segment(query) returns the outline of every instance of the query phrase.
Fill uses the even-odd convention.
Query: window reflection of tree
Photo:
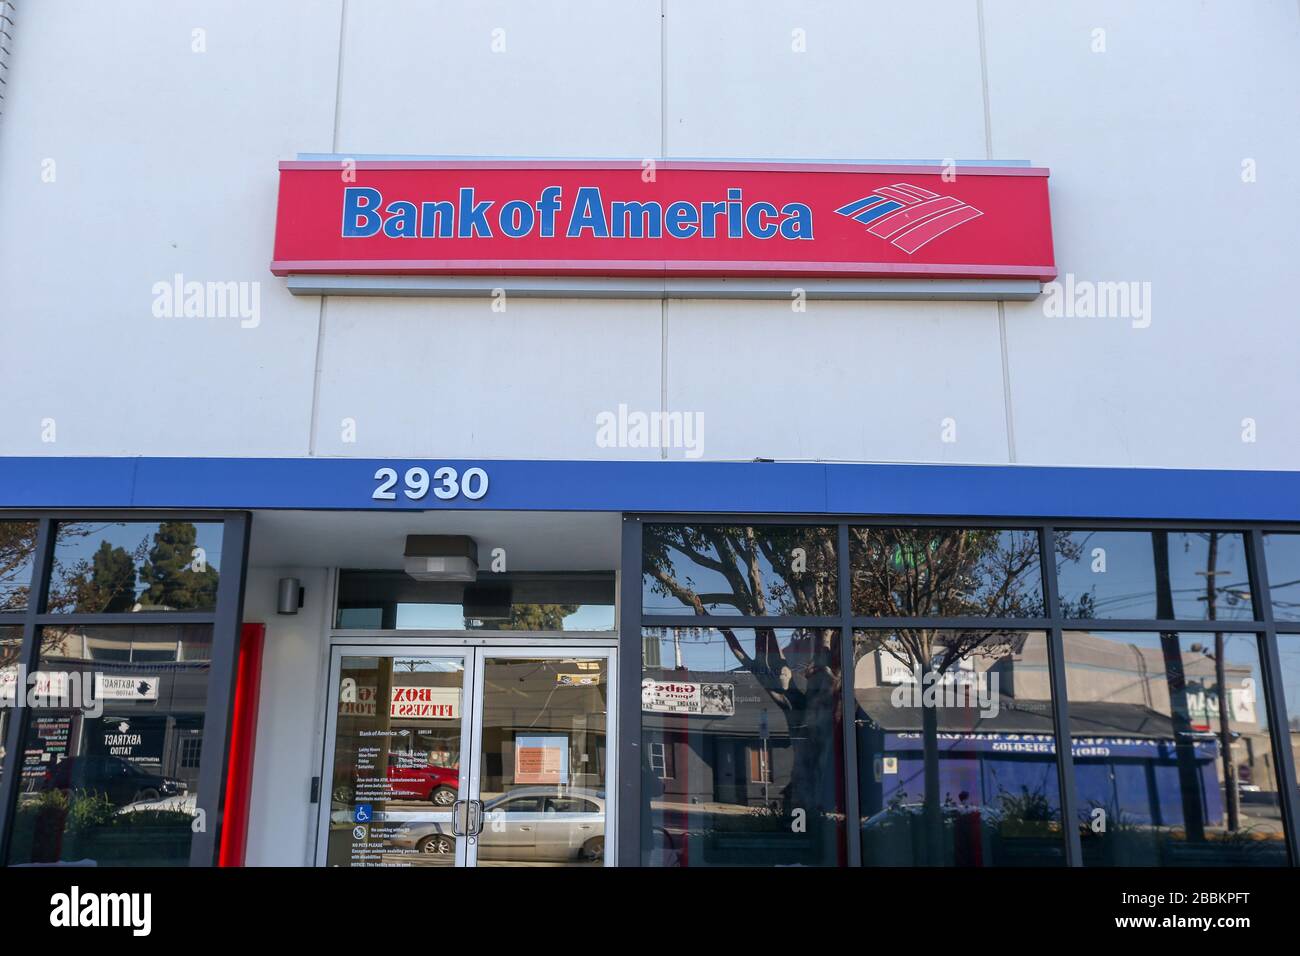
[[[20,610],[25,608],[28,597],[37,532],[37,523],[33,521],[0,521],[0,610]]]
[[[867,528],[850,528],[852,558],[852,604],[855,614],[889,618],[1021,618],[1045,616],[1037,531],[961,530],[933,528]],[[940,682],[974,659],[999,660],[1011,653],[1018,633],[1002,628],[965,628],[958,630],[924,626],[891,628],[891,637],[876,650],[892,657],[909,673]],[[934,866],[944,860],[944,820],[940,789],[939,714],[937,707],[921,706],[923,756],[922,859],[916,862]],[[1057,543],[1069,549],[1071,542],[1059,535]],[[867,717],[859,710],[858,721]]]
[[[195,561],[198,528],[189,521],[164,521],[156,525],[132,548],[111,544],[106,535],[89,558],[66,558],[75,551],[77,539],[93,539],[118,525],[88,522],[63,522],[58,529],[55,566],[47,602],[49,610],[59,612],[104,613],[130,612],[138,605],[154,610],[188,610],[214,607],[219,577],[218,570],[210,564]],[[147,526],[126,525],[144,531]]]
[[[799,628],[783,647],[775,627],[745,628],[753,636],[752,653],[738,630],[710,612],[722,606],[743,617],[786,616],[822,617],[838,615],[836,531],[826,527],[646,526],[644,538],[644,573],[651,592],[672,597],[698,616],[708,616],[742,671],[749,673],[786,719],[794,763],[779,811],[787,816],[798,810],[804,811],[810,828],[838,812],[839,740],[842,683],[838,628]],[[721,577],[725,589],[701,591],[690,576],[692,568],[704,568]]]

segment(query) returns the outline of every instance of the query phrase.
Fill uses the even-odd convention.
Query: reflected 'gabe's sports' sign
[[[1055,277],[1046,169],[1024,166],[894,165],[830,163],[728,163],[692,161],[334,160],[281,162],[273,271],[276,275],[321,273],[443,275],[783,276],[885,278],[965,277],[1050,280]]]

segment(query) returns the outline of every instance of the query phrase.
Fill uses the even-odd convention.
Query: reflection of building
[[[667,715],[658,704],[643,712],[650,785],[657,797],[667,803],[700,802],[699,793],[711,794],[711,803],[724,808],[758,807],[785,801],[784,789],[792,777],[794,739],[783,710],[775,704],[751,672],[738,670],[722,672],[690,671],[688,677],[692,684],[731,687],[734,694],[734,713],[696,713]],[[666,683],[676,679],[674,671],[645,669],[645,677]]]
[[[150,629],[98,627],[46,631],[43,668],[58,677],[49,683],[53,704],[60,694],[92,692],[103,712],[95,717],[82,711],[73,700],[71,709],[59,706],[38,710],[28,729],[22,770],[25,788],[39,788],[46,773],[68,757],[103,756],[119,758],[144,771],[184,782],[192,793],[197,787],[203,739],[203,720],[209,668],[210,636],[206,626]]]
[[[1185,706],[1192,733],[1179,739],[1162,650],[1126,643],[1122,637],[1070,632],[1065,639],[1073,758],[1080,813],[1099,807],[1119,812],[1126,821],[1165,827],[1183,826],[1186,811],[1183,772],[1198,781],[1200,815],[1208,826],[1225,826],[1226,818],[1214,662],[1201,653],[1183,653]],[[972,656],[975,674],[997,676],[995,713],[969,706],[937,708],[938,785],[940,802],[958,805],[999,807],[999,803],[1042,793],[1059,807],[1055,736],[1049,699],[1046,640],[1027,634],[1002,655]],[[895,687],[911,678],[905,669],[889,664],[889,655],[876,652],[860,659],[855,677],[864,817],[895,804],[918,803],[925,798],[925,737],[922,708],[896,706]],[[1249,666],[1234,662],[1226,667],[1230,721],[1240,778],[1268,790],[1276,788],[1265,729],[1260,726],[1247,681],[1253,673]]]

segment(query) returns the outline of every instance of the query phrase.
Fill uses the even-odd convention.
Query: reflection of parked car
[[[456,801],[459,773],[458,767],[441,767],[432,765],[403,767],[390,765],[389,772],[390,785],[396,798],[430,801],[438,806],[449,807]]]
[[[398,755],[391,754],[388,765],[388,780],[392,790],[394,800],[409,800],[428,801],[440,807],[449,807],[456,801],[459,778],[459,766],[443,767],[431,763],[418,765],[399,762]],[[349,805],[356,802],[354,797],[356,782],[351,776],[354,771],[345,764],[336,766],[333,796],[335,803]]]
[[[118,757],[91,755],[70,758],[47,770],[37,785],[37,789],[86,792],[104,794],[117,807],[140,801],[153,801],[186,793],[187,785],[182,781],[148,772]]]
[[[478,855],[480,859],[514,862],[543,861],[577,861],[597,862],[603,860],[605,801],[600,791],[573,788],[563,792],[553,787],[520,787],[484,803],[484,826],[478,837]],[[417,848],[421,853],[450,854],[456,850],[450,824],[411,822],[403,825],[392,839],[393,845]]]

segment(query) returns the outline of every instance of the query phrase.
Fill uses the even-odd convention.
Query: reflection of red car
[[[456,801],[459,773],[458,767],[443,767],[431,765],[403,767],[389,765],[389,779],[394,794],[397,798],[429,801],[438,806],[449,807]]]

